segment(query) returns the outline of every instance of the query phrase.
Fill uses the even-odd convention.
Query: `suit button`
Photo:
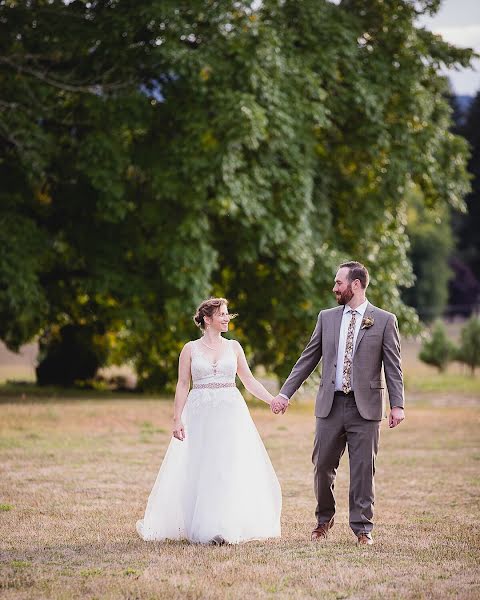
[[[332,384],[336,383],[335,382],[335,380],[332,380]]]

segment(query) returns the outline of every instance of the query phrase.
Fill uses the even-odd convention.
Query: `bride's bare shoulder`
[[[197,340],[191,340],[184,344],[184,345],[179,356],[187,358],[191,355],[192,351],[195,347],[195,344]]]
[[[233,339],[229,341],[231,343],[234,350],[237,354],[244,351],[240,343],[236,340]]]

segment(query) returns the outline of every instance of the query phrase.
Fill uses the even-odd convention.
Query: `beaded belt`
[[[234,382],[224,382],[226,383],[218,382],[213,382],[211,383],[194,383],[192,387],[192,389],[209,389],[228,388],[232,388],[236,387],[236,383]]]

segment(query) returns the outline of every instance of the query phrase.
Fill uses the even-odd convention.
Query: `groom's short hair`
[[[356,279],[360,281],[363,289],[366,289],[369,284],[369,274],[367,269],[364,265],[359,262],[355,261],[347,261],[349,262],[342,263],[339,268],[348,268],[349,270],[348,279],[350,283]]]

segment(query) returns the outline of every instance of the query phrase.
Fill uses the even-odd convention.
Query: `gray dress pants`
[[[347,445],[350,465],[350,480],[349,503],[350,527],[356,535],[372,532],[373,526],[374,486],[375,463],[378,450],[380,426],[381,421],[365,420],[358,412],[353,393],[347,395],[336,392],[331,412],[326,418],[316,418],[316,432],[312,459],[314,466],[314,486],[317,503],[316,516],[318,525],[330,521],[335,513],[334,483],[340,460]]]

